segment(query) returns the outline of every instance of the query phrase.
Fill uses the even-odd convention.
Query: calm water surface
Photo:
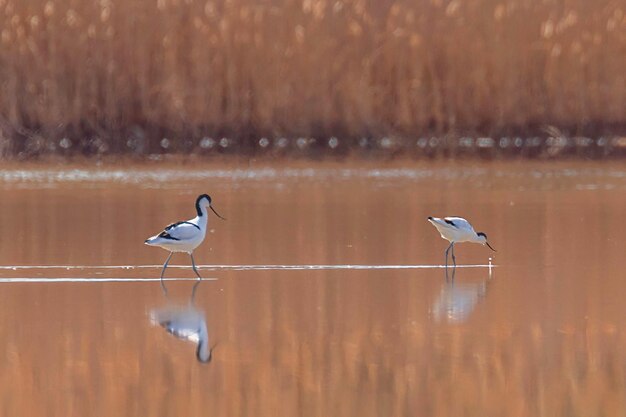
[[[418,162],[379,166],[367,163],[321,164],[317,167],[219,166],[102,168],[21,166],[0,169],[0,266],[1,278],[156,278],[168,253],[142,244],[144,239],[172,221],[192,217],[195,196],[208,191],[225,221],[210,217],[210,232],[195,256],[208,280],[198,285],[193,306],[205,320],[214,355],[210,365],[196,362],[194,344],[175,338],[150,322],[150,311],[174,305],[187,308],[194,281],[168,281],[170,300],[165,299],[158,282],[0,283],[0,415],[33,416],[133,415],[144,416],[622,416],[626,415],[626,275],[624,271],[626,176],[624,164],[558,163],[438,165]],[[442,266],[446,243],[426,220],[428,216],[462,215],[487,234],[496,254],[479,245],[458,245],[456,252],[459,265],[485,265],[491,256],[496,268],[458,268],[452,282],[439,267],[382,269],[286,269],[280,265]],[[167,277],[193,279],[190,268],[171,268]],[[189,265],[188,257],[176,254],[172,264]],[[17,268],[13,266],[75,266],[79,268]],[[274,265],[266,269],[236,267]],[[134,268],[97,268],[120,265]]]

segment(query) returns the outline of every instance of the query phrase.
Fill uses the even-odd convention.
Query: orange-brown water
[[[229,220],[210,219],[211,231],[195,255],[204,276],[219,279],[201,283],[194,304],[205,313],[214,359],[209,365],[195,361],[195,345],[176,339],[149,322],[149,310],[168,304],[157,282],[91,283],[0,283],[0,415],[47,416],[119,415],[166,416],[192,415],[239,416],[611,416],[626,415],[626,282],[624,270],[626,171],[622,165],[575,163],[516,165],[492,164],[455,165],[398,163],[381,167],[365,163],[348,165],[319,164],[318,168],[196,166],[158,170],[151,166],[89,169],[32,167],[0,170],[0,266],[127,266],[160,265],[168,254],[142,242],[171,221],[192,217],[194,196],[205,191],[212,195],[215,208]],[[426,220],[429,215],[463,215],[488,236],[497,253],[475,244],[457,245],[458,264],[486,264],[491,255],[496,268],[457,268],[454,281],[447,280],[442,268],[355,269],[346,265],[441,266],[446,243]],[[2,278],[103,277],[156,278],[160,268],[1,269]],[[194,282],[167,282],[172,300],[185,304]],[[207,265],[275,265],[270,270],[211,268]],[[284,269],[285,265],[345,265],[341,269]],[[171,268],[166,276],[193,278],[191,269]],[[188,265],[188,257],[176,254],[173,264]]]

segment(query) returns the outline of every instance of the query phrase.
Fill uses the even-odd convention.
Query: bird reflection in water
[[[456,271],[456,267],[452,271],[451,277],[449,277],[446,270],[446,280],[437,298],[431,308],[431,314],[435,321],[440,322],[447,322],[451,324],[459,324],[465,322],[469,317],[481,299],[485,297],[490,283],[493,277],[492,273],[491,260],[488,274],[486,278],[478,282],[459,282],[455,279]]]
[[[202,281],[198,280],[193,286],[188,303],[184,304],[177,304],[170,302],[166,289],[163,290],[165,296],[168,301],[168,306],[151,310],[150,315],[151,324],[163,327],[167,332],[180,339],[189,341],[197,344],[196,356],[198,361],[202,363],[209,363],[212,358],[212,351],[214,347],[209,347],[209,338],[206,321],[205,313],[197,309],[194,305],[195,292]]]

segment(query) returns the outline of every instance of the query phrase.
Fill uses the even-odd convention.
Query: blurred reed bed
[[[54,153],[135,153],[212,151],[257,152],[283,139],[290,141],[284,147],[304,150],[370,148],[372,143],[390,135],[403,145],[428,135],[524,135],[524,141],[549,124],[561,128],[571,136],[581,135],[592,140],[623,133],[626,122],[626,17],[623,2],[612,0],[580,1],[461,0],[337,0],[274,0],[158,1],[0,0],[0,151],[3,155]],[[443,139],[436,148],[456,149]]]

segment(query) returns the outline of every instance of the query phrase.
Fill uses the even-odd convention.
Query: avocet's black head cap
[[[211,209],[220,219],[225,220],[227,220],[217,213],[217,211],[213,208],[212,203],[211,197],[207,194],[203,194],[199,196],[198,197],[196,201],[196,208],[198,215],[199,216],[203,216],[202,211],[200,206],[200,202],[204,199],[208,200],[208,204]]]
[[[198,213],[198,216],[202,216],[201,201],[205,200],[203,199],[207,199],[210,208],[211,204],[211,199],[209,195],[207,194],[202,194],[197,197],[195,204],[197,213]]]
[[[202,194],[197,197],[196,203],[198,203],[204,198],[206,198],[208,201],[210,205],[211,203],[211,197],[207,194]]]
[[[489,248],[495,252],[496,250],[488,243],[487,239],[487,235],[483,232],[477,232],[477,236],[481,237],[481,236],[485,238],[485,240],[484,244],[489,247]]]

